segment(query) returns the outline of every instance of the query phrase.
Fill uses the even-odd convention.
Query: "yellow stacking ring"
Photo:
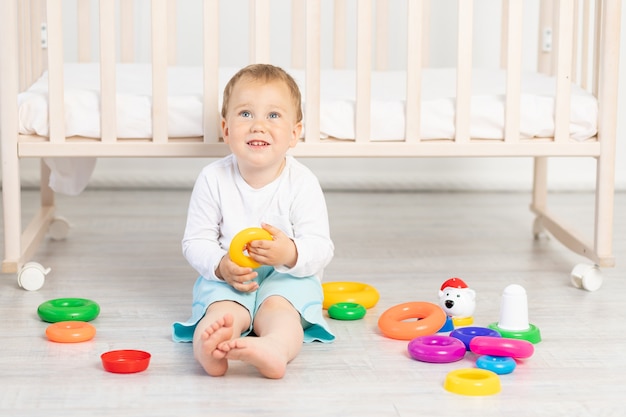
[[[229,256],[233,262],[242,267],[258,268],[261,265],[243,252],[247,250],[247,246],[251,241],[258,240],[273,240],[271,234],[264,229],[256,227],[251,227],[243,230],[236,234],[232,240],[229,249]]]
[[[331,306],[338,303],[354,303],[359,304],[368,309],[376,305],[380,297],[378,291],[373,287],[364,283],[352,282],[328,282],[322,284],[324,296],[323,309],[327,309]]]
[[[473,322],[473,317],[471,316],[467,316],[469,317],[452,317],[452,320],[455,327],[460,327],[469,326],[474,323]]]
[[[444,388],[448,391],[458,394],[470,396],[483,396],[496,394],[501,391],[501,387],[500,380],[497,374],[489,370],[473,368],[456,369],[448,373],[445,380]]]

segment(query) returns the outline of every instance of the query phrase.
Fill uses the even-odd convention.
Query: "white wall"
[[[326,188],[462,189],[525,190],[531,188],[532,160],[528,158],[463,159],[310,159],[302,160],[315,171]],[[198,172],[209,161],[200,159],[170,159],[157,161],[148,159],[100,159],[92,179],[90,186],[157,186],[190,187]],[[474,49],[474,65],[497,66],[494,52],[499,48],[498,26],[491,23],[499,20],[500,0],[476,0],[474,33],[481,48]],[[433,3],[431,55],[431,64],[435,66],[453,65],[456,40],[450,26],[455,24],[449,15],[449,10],[455,10],[454,0],[437,0]],[[591,159],[571,158],[553,158],[550,162],[550,185],[557,189],[592,189],[595,181],[595,161]],[[198,15],[193,9],[199,0],[186,0],[186,6],[180,9],[178,31],[183,40],[179,48],[179,62],[193,64],[200,62],[197,49],[186,47],[199,38],[197,21]],[[533,49],[537,39],[536,17],[538,8],[538,0],[526,0],[524,12],[526,24],[524,28],[525,46],[523,60],[525,69],[534,69],[537,64]],[[226,65],[244,65],[247,54],[245,45],[247,35],[242,28],[241,36],[222,40],[228,47],[220,58]],[[626,151],[623,139],[619,139],[617,150],[616,183],[619,190],[626,190]],[[146,42],[149,29],[149,0],[141,0],[138,8],[139,42]],[[26,184],[36,184],[38,176],[38,161],[25,160],[22,169]],[[238,18],[242,3],[247,5],[247,0],[222,2],[221,17]],[[619,114],[626,105],[626,62],[621,67],[622,81],[619,87]],[[273,0],[272,16],[289,13],[288,0]],[[404,4],[392,10],[391,18],[403,29]],[[620,117],[617,137],[622,138],[626,135],[626,124]],[[392,51],[391,62],[399,60],[404,45],[399,44],[397,51]],[[624,28],[621,43],[623,57],[626,46],[626,28]],[[272,35],[283,39],[288,38],[288,33],[279,32]],[[322,0],[323,13],[329,13],[328,2]],[[67,37],[72,38],[72,28],[68,28]],[[139,57],[148,61],[149,56]],[[348,6],[354,7],[354,0]]]

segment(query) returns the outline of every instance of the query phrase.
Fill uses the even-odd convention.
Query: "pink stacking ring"
[[[458,339],[453,337],[440,335],[433,335],[431,336],[424,336],[418,337],[410,341],[408,345],[408,351],[412,358],[422,362],[439,363],[446,363],[458,361],[463,358],[466,352],[465,345]]]
[[[500,333],[495,330],[489,328],[481,327],[464,327],[453,330],[449,335],[462,341],[465,345],[468,352],[470,349],[470,342],[474,337],[479,336],[501,337]]]
[[[475,353],[481,355],[501,356],[522,359],[530,357],[534,352],[534,348],[533,344],[525,340],[519,339],[513,339],[484,336],[475,336],[470,342],[470,350]]]

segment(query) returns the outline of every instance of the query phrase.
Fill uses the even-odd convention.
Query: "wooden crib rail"
[[[600,155],[600,140],[614,140],[600,136],[585,143],[572,143],[569,133],[570,84],[574,79],[597,94],[603,84],[615,85],[618,76],[598,69],[616,65],[617,57],[601,52],[611,34],[604,33],[619,16],[602,15],[602,10],[613,7],[614,0],[542,0],[537,61],[539,70],[548,72],[557,78],[555,132],[553,138],[527,140],[519,138],[522,55],[523,0],[502,0],[501,66],[507,69],[505,118],[502,141],[471,137],[470,129],[475,9],[474,0],[457,0],[457,18],[455,128],[454,147],[449,139],[424,141],[420,136],[422,68],[430,62],[429,43],[430,1],[385,0],[349,2],[341,0],[333,1],[332,65],[336,68],[352,67],[356,71],[355,136],[351,141],[320,138],[320,69],[326,52],[321,40],[328,25],[322,12],[322,1],[291,0],[292,25],[291,64],[306,66],[305,145],[296,147],[293,154],[304,156],[537,156],[548,154],[560,156]],[[218,69],[220,65],[220,47],[230,25],[220,22],[220,0],[203,0],[202,5],[202,64],[204,77],[203,137],[169,139],[167,121],[167,67],[176,61],[176,14],[178,2],[174,0],[155,0],[150,3],[150,33],[149,57],[152,68],[152,139],[121,139],[116,136],[116,63],[137,59],[135,2],[131,0],[117,2],[99,1],[97,13],[91,12],[92,0],[77,0],[77,59],[82,62],[95,59],[99,63],[101,78],[101,138],[65,137],[63,86],[64,36],[63,31],[67,18],[61,15],[63,0],[29,0],[18,3],[20,51],[20,86],[32,82],[47,66],[49,80],[50,138],[20,136],[20,155],[26,157],[51,156],[219,156],[228,152],[219,137],[219,108]],[[390,38],[388,7],[403,1],[406,7],[404,68],[407,74],[405,140],[382,144],[370,141],[371,70],[388,67],[388,53],[396,40]],[[270,12],[272,0],[248,0],[249,43],[248,62],[272,62],[274,48],[285,46],[272,44],[271,29],[277,24]],[[41,19],[45,28],[46,54],[42,59],[37,19]],[[348,43],[348,21],[357,21],[354,45]],[[99,31],[92,30],[92,15],[98,15]],[[356,60],[348,62],[345,57],[356,52]],[[95,44],[100,51],[95,57],[92,48]],[[117,26],[120,33],[113,33],[110,29]]]

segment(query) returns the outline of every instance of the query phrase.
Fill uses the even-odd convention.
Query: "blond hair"
[[[268,64],[253,64],[245,67],[238,71],[229,81],[224,89],[223,98],[223,102],[221,112],[222,117],[226,118],[230,97],[234,88],[238,81],[244,79],[267,82],[277,81],[284,82],[289,89],[294,106],[296,110],[296,122],[301,122],[303,118],[301,100],[301,93],[297,84],[293,78],[286,71],[279,67]]]

